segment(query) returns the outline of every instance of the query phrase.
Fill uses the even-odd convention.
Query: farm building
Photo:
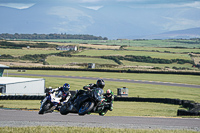
[[[70,50],[77,51],[77,46],[75,45],[69,45],[67,46],[59,46],[55,49],[59,50],[70,51]]]
[[[10,77],[0,77],[0,93],[7,95],[44,95],[45,89],[45,79],[33,78],[26,78]]]

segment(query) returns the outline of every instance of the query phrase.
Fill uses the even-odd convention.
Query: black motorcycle
[[[100,113],[107,108],[109,108],[110,104],[105,102],[102,104],[101,105],[97,99],[97,93],[95,91],[91,91],[79,90],[77,95],[78,95],[76,99],[72,102],[73,101],[70,101],[61,106],[60,113],[63,115],[67,115],[69,113],[78,113],[79,115],[83,115],[93,113]]]

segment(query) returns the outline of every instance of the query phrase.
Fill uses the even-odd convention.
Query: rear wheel
[[[85,102],[84,101],[80,107],[79,111],[78,112],[79,115],[84,115],[91,111],[92,110],[94,106],[94,102],[88,101]]]

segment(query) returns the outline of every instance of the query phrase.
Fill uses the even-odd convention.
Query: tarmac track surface
[[[198,118],[194,119],[190,118],[172,118],[150,117],[144,117],[122,116],[105,116],[91,115],[79,116],[78,114],[74,114],[62,115],[58,112],[48,113],[49,114],[40,115],[35,111],[13,110],[4,109],[0,109],[0,127],[17,127],[38,126],[64,126],[68,127],[70,126],[89,127],[93,127],[114,128],[123,128],[144,129],[158,129],[177,130],[175,129],[187,130],[200,131],[200,119]]]
[[[184,87],[195,88],[200,88],[200,85],[193,85],[187,84],[173,83],[167,82],[151,81],[137,80],[121,79],[120,79],[104,78],[103,79],[107,81],[122,82],[135,83],[148,84],[159,85],[174,86]],[[91,77],[87,77],[71,76],[67,76],[51,75],[47,75],[33,74],[29,74],[13,73],[8,73],[11,75],[15,75],[30,76],[48,77],[63,78],[81,79],[93,80],[97,80],[98,78]]]

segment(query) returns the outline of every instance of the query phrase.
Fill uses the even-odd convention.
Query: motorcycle
[[[67,115],[69,113],[78,113],[79,115],[83,115],[93,113],[99,113],[99,116],[102,111],[108,112],[106,111],[110,109],[109,108],[111,103],[106,101],[108,101],[106,98],[105,101],[103,104],[100,104],[98,100],[97,99],[97,93],[95,91],[91,91],[79,90],[78,92],[79,94],[76,99],[72,102],[73,101],[70,101],[61,106],[60,111],[61,114],[63,115]],[[103,95],[106,96],[106,94]]]
[[[61,106],[60,101],[62,98],[62,96],[63,92],[59,90],[56,91],[52,93],[53,92],[49,92],[46,96],[41,102],[40,110],[39,110],[38,114],[52,113],[54,110],[55,109],[59,109]]]

